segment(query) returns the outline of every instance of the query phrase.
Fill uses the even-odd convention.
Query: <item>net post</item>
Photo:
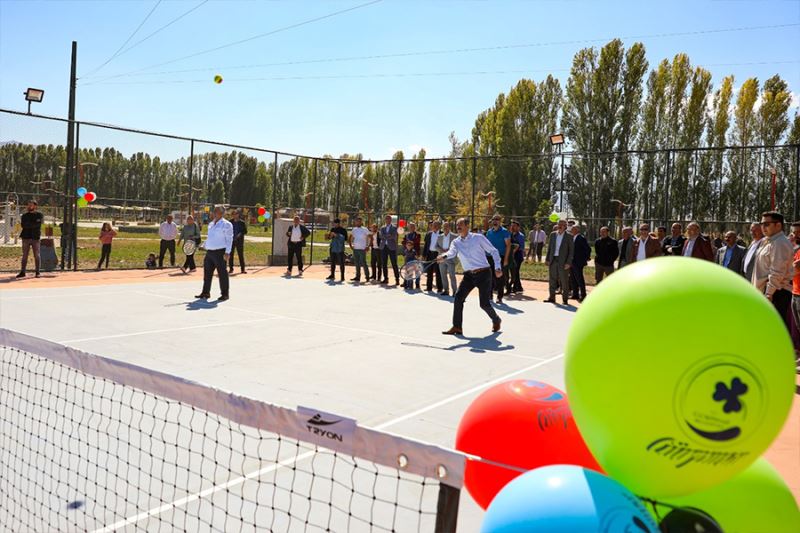
[[[272,202],[272,226],[271,245],[269,266],[274,266],[275,232],[276,202],[277,179],[278,169],[278,153],[274,152],[274,162],[273,169],[271,198]]]
[[[454,533],[457,528],[457,523],[460,495],[460,489],[451,486],[440,482],[439,489],[435,529],[435,533]]]

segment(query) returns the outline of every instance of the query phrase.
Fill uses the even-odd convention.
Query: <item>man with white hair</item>
[[[760,222],[755,222],[751,224],[750,229],[752,240],[748,248],[745,256],[743,268],[745,277],[748,281],[752,279],[753,272],[755,265],[755,260],[758,249],[764,240],[764,233]]]
[[[218,273],[221,295],[217,301],[225,301],[229,299],[229,277],[226,265],[233,243],[233,224],[224,218],[224,207],[215,205],[213,221],[209,223],[207,238],[205,244],[206,253],[203,264],[204,272],[204,279],[202,291],[196,298],[203,299],[210,299],[210,292],[214,269]]]
[[[692,257],[709,261],[714,261],[714,253],[709,238],[701,234],[701,228],[697,222],[692,222],[687,225],[687,231],[688,239],[685,241],[681,255],[685,257]]]

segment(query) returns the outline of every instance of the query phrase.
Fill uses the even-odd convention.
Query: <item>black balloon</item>
[[[662,533],[724,533],[721,527],[713,518],[703,511],[692,508],[684,507],[682,508],[675,508],[668,513],[660,523],[659,527]]]

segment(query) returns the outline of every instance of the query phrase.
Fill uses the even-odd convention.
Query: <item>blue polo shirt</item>
[[[498,230],[489,229],[486,235],[488,239],[497,250],[502,259],[506,251],[505,239],[510,239],[511,235],[507,229],[501,226]]]

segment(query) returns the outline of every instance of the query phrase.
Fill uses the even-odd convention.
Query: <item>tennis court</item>
[[[452,307],[450,299],[375,285],[327,284],[318,279],[287,279],[257,275],[233,277],[230,302],[196,301],[200,280],[157,274],[159,282],[5,290],[0,293],[0,327],[292,409],[302,405],[356,420],[359,426],[381,430],[451,449],[459,417],[470,401],[488,385],[512,378],[534,378],[562,387],[562,348],[574,308],[557,308],[529,298],[509,300],[498,308],[504,323],[502,333],[490,334],[490,323],[477,304],[476,292],[465,304],[464,338],[444,337],[440,332],[449,326]],[[90,442],[93,453],[58,453],[59,442],[43,443],[41,455],[54,457],[50,464],[29,465],[31,482],[44,484],[52,468],[55,476],[74,476],[76,489],[72,494],[53,494],[61,525],[79,524],[71,514],[97,509],[92,524],[132,529],[192,528],[205,523],[222,530],[236,528],[224,508],[232,505],[263,528],[288,531],[329,527],[334,530],[379,528],[433,530],[437,488],[417,478],[403,478],[372,464],[366,473],[331,453],[314,453],[314,446],[275,436],[216,437],[229,457],[197,455],[188,439],[173,448],[129,449],[104,455],[102,448],[142,439],[143,434],[176,430],[170,419],[192,417],[162,405],[149,406],[149,396],[125,391],[91,394],[78,387],[66,393],[82,400],[65,402],[73,409],[83,406],[91,412],[71,416],[75,421],[111,410],[113,439],[89,433],[78,437],[78,444]],[[105,497],[91,480],[120,457],[143,455],[131,471],[141,478],[143,501],[128,502],[124,509],[108,509],[97,502]],[[235,464],[208,478],[238,481],[231,486],[203,485],[204,479],[187,479],[184,493],[159,486],[159,476],[173,481],[194,459],[196,468],[220,468],[219,464]],[[351,486],[338,495],[340,477],[357,484],[357,475],[366,475],[384,495],[385,509]],[[478,529],[481,512],[462,490],[459,511],[459,532]],[[190,420],[184,425],[201,434],[249,433],[214,420],[208,428]],[[262,468],[276,486],[248,495],[249,477]],[[316,499],[335,510],[314,521]],[[263,469],[257,458],[266,457],[285,465]],[[298,503],[292,499],[293,493],[315,494]],[[284,516],[271,510],[282,506],[295,507]],[[42,404],[43,411],[60,410],[59,404]],[[292,477],[286,490],[281,489],[281,477]],[[82,502],[77,510],[65,508],[72,501]],[[306,515],[305,528],[292,518]],[[267,502],[265,516],[254,507]],[[38,425],[47,425],[47,415],[42,413]],[[110,479],[108,485],[135,481]],[[269,448],[243,452],[249,446]],[[128,410],[113,405],[134,405]]]

